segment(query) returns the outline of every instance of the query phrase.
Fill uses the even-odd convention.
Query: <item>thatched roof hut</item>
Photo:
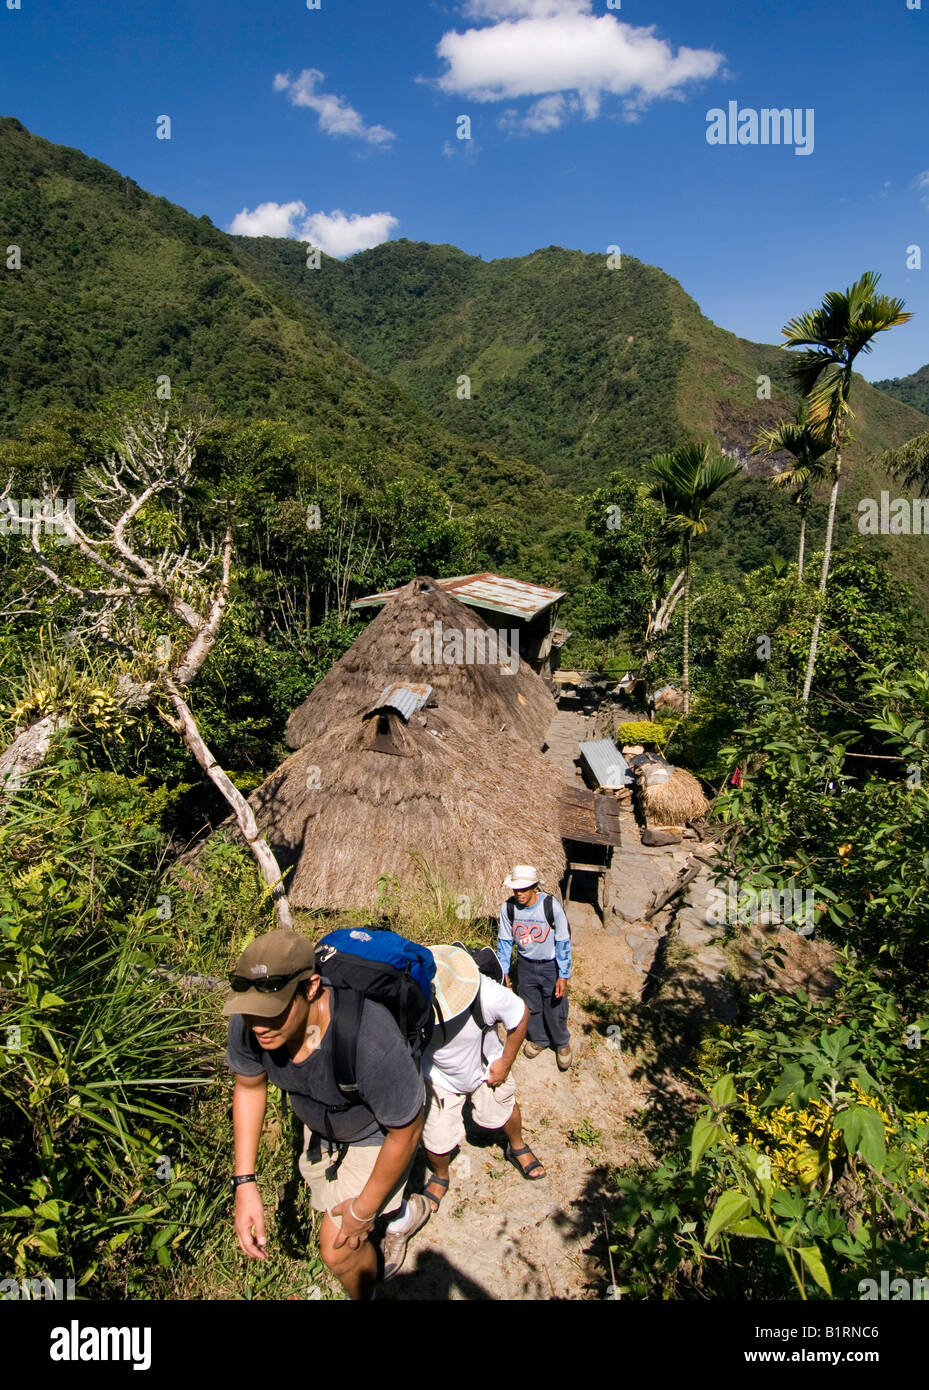
[[[461,713],[486,732],[508,732],[525,740],[534,749],[540,748],[557,706],[542,679],[526,664],[502,648],[497,633],[474,610],[465,606],[427,577],[419,577],[398,590],[287,722],[286,738],[289,748],[302,749],[322,731],[364,714],[379,691],[393,682],[419,681],[431,684],[443,713]]]
[[[336,681],[328,676],[314,695],[328,687],[327,698],[300,707],[303,745],[248,798],[282,868],[297,863],[288,890],[291,904],[298,909],[377,908],[381,874],[407,881],[416,876],[415,855],[444,877],[452,893],[468,898],[467,915],[495,915],[506,893],[502,879],[516,861],[536,863],[544,883],[555,890],[566,865],[557,812],[562,780],[553,764],[509,729],[488,728],[490,710],[505,726],[517,723],[492,680],[479,680],[477,667],[466,668],[464,675],[477,686],[468,702],[465,681],[437,670],[424,676],[437,687],[403,685],[399,693],[380,689],[388,663],[399,662],[398,622],[385,610],[354,646],[365,642],[378,674],[344,658]],[[545,706],[535,697],[523,708],[523,724],[539,718]],[[484,720],[470,719],[459,706],[467,704]],[[410,585],[417,616],[425,605]],[[448,612],[441,595],[436,608],[443,620]],[[527,671],[530,696],[538,678]]]

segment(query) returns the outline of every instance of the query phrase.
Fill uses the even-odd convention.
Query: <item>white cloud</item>
[[[494,21],[462,32],[446,31],[436,49],[448,68],[435,82],[440,90],[487,102],[525,97],[540,98],[521,119],[506,112],[503,123],[511,129],[543,131],[557,129],[571,113],[580,110],[587,119],[596,118],[604,95],[622,96],[627,114],[634,115],[654,99],[682,96],[685,85],[713,77],[723,67],[723,55],[712,50],[681,47],[675,53],[670,44],[655,36],[655,28],[631,27],[610,14],[593,14],[590,0],[467,0],[464,11],[469,18]]]
[[[299,201],[282,204],[268,202],[261,204],[254,210],[243,209],[237,214],[228,228],[229,232],[236,235],[257,236],[290,237],[296,234],[294,228],[298,218],[305,216],[307,210],[305,204]]]
[[[921,200],[925,206],[929,207],[929,169],[917,175],[913,181],[915,187],[921,191]]]
[[[291,105],[309,108],[317,112],[321,129],[328,134],[359,139],[375,145],[384,145],[395,139],[394,133],[382,125],[366,126],[360,114],[342,98],[330,93],[317,92],[316,88],[325,75],[317,69],[305,69],[293,80],[289,74],[277,74],[273,81],[273,91],[286,92]]]
[[[387,240],[392,230],[399,226],[399,219],[388,213],[382,212],[365,215],[353,214],[347,217],[341,210],[337,209],[330,213],[319,212],[308,217],[303,225],[301,239],[310,241],[330,256],[341,257],[375,246]]]
[[[514,133],[541,133],[560,128],[571,113],[581,109],[581,101],[576,97],[565,98],[560,92],[540,99],[531,105],[525,113],[521,113],[514,108],[508,108],[500,117],[498,124],[501,128]]]
[[[306,206],[301,200],[283,204],[269,202],[261,204],[253,212],[245,208],[235,216],[228,229],[230,233],[240,235],[285,237],[311,243],[332,257],[340,258],[382,243],[399,224],[398,219],[388,212],[345,215],[339,208],[330,213],[320,212],[308,214]]]

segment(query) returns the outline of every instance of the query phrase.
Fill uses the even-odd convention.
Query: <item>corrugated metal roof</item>
[[[484,608],[527,619],[532,618],[565,596],[564,592],[490,573],[486,572],[437,580],[438,586],[453,594],[459,601],[476,608]],[[362,597],[350,604],[353,609],[382,605],[400,590],[394,589]]]
[[[397,711],[407,723],[411,716],[426,703],[433,690],[431,685],[400,682],[393,682],[383,690],[375,703],[366,713],[365,718],[381,710],[388,708]]]
[[[611,739],[601,739],[580,743],[580,751],[599,787],[615,790],[633,785],[633,780],[628,764]]]

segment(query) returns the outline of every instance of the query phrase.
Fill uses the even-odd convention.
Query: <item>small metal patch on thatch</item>
[[[407,682],[393,682],[383,690],[372,707],[364,714],[366,719],[383,712],[397,713],[407,722],[414,713],[425,705],[432,692],[432,686],[425,684],[415,684]]]

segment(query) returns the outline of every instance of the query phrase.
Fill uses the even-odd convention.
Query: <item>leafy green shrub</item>
[[[172,957],[174,941],[146,900],[149,874],[161,851],[158,823],[145,822],[152,808],[138,784],[87,770],[72,748],[66,748],[7,803],[0,827],[0,991],[3,1003],[3,1067],[0,1071],[0,1236],[6,1267],[22,1277],[69,1278],[97,1298],[139,1289],[146,1270],[170,1265],[171,1251],[187,1240],[195,1224],[212,1218],[201,1194],[219,1191],[211,1182],[217,1151],[189,1152],[187,1117],[192,1098],[209,1086],[216,1054],[204,1051],[205,1003],[202,997],[186,998],[152,971],[156,963]]]
[[[922,1277],[929,1257],[929,1179],[925,1157],[929,1134],[929,1062],[925,1050],[906,1046],[914,1027],[925,1029],[928,1019],[905,1021],[894,999],[848,958],[838,965],[839,990],[835,998],[816,1002],[803,993],[753,996],[747,1027],[725,1028],[701,1048],[694,1080],[705,1101],[686,1143],[673,1147],[655,1170],[617,1178],[620,1195],[614,1211],[616,1274],[638,1297],[857,1298],[859,1282],[881,1269]]]
[[[616,740],[620,747],[639,744],[647,748],[664,748],[673,726],[657,720],[653,722],[643,720],[641,721],[621,721],[617,727]]]

